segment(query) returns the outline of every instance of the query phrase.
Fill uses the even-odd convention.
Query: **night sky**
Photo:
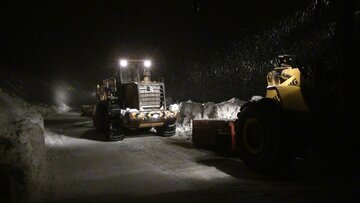
[[[189,60],[188,55],[192,56],[192,60],[207,60],[206,56],[223,49],[239,40],[239,36],[250,35],[256,30],[260,30],[270,24],[290,15],[295,11],[301,9],[311,1],[280,0],[270,1],[256,0],[252,1],[190,0],[155,1],[137,0],[120,0],[116,1],[15,1],[0,3],[1,21],[0,44],[1,51],[0,60],[1,69],[6,70],[11,74],[18,74],[21,78],[39,79],[43,85],[64,83],[71,89],[84,92],[90,92],[94,89],[96,82],[108,75],[117,67],[117,61],[120,57],[131,58],[150,58],[156,63],[153,70],[161,74],[171,71],[175,73],[182,70],[182,62]],[[41,90],[36,92],[41,94]]]

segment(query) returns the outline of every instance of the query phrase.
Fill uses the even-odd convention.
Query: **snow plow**
[[[120,140],[124,138],[126,128],[135,130],[142,129],[148,130],[154,127],[158,135],[163,136],[171,136],[175,134],[176,128],[176,123],[178,112],[177,106],[167,106],[165,98],[165,86],[163,82],[156,81],[152,81],[150,71],[151,62],[148,60],[120,60],[120,69],[116,71],[115,77],[105,79],[96,85],[96,91],[97,103],[93,115],[93,125],[99,131],[104,133],[109,140]]]
[[[308,158],[314,155],[322,158],[331,156],[340,151],[340,145],[343,141],[344,136],[339,136],[341,131],[340,114],[336,109],[340,109],[339,94],[336,87],[337,83],[330,80],[332,73],[327,67],[325,63],[319,63],[312,76],[310,71],[304,68],[297,68],[294,55],[279,55],[278,60],[278,66],[267,74],[267,81],[266,96],[251,100],[242,105],[236,120],[205,120],[193,119],[192,139],[194,146],[210,149],[215,149],[220,147],[229,149],[240,157],[246,165],[255,170],[266,171],[288,165],[296,157]],[[331,146],[337,146],[338,151],[334,150]]]

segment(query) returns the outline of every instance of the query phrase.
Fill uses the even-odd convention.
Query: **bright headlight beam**
[[[123,59],[121,60],[120,61],[120,66],[123,67],[127,67],[128,63],[128,61]]]
[[[145,60],[144,62],[144,66],[148,68],[151,66],[151,61],[149,60]]]

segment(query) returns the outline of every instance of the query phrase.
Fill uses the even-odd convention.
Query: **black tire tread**
[[[174,135],[175,135],[176,131],[176,124],[172,124],[162,127],[157,127],[156,130],[158,135],[161,136],[166,137],[170,137]]]
[[[282,130],[279,130],[279,120],[281,112],[279,110],[276,105],[272,105],[268,103],[254,103],[249,105],[245,108],[238,115],[238,119],[236,133],[237,142],[239,147],[239,155],[246,165],[256,171],[263,172],[269,172],[272,170],[277,170],[289,164],[291,159],[291,153],[286,152],[285,148],[283,148],[282,137],[279,133]],[[245,120],[250,117],[256,117],[263,125],[266,129],[266,146],[262,152],[258,154],[253,154],[247,150],[243,143],[243,137],[241,134]]]

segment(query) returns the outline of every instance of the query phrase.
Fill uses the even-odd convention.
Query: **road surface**
[[[76,113],[68,113],[45,120],[46,134],[46,142],[48,150],[48,170],[50,178],[44,193],[44,201],[51,202],[341,202],[359,199],[359,180],[342,173],[334,173],[324,169],[311,167],[302,162],[281,177],[262,176],[251,171],[237,158],[229,154],[221,154],[193,147],[190,140],[174,137],[167,138],[158,136],[153,133],[135,133],[125,137],[123,141],[107,142],[93,129],[91,120],[83,117]]]

